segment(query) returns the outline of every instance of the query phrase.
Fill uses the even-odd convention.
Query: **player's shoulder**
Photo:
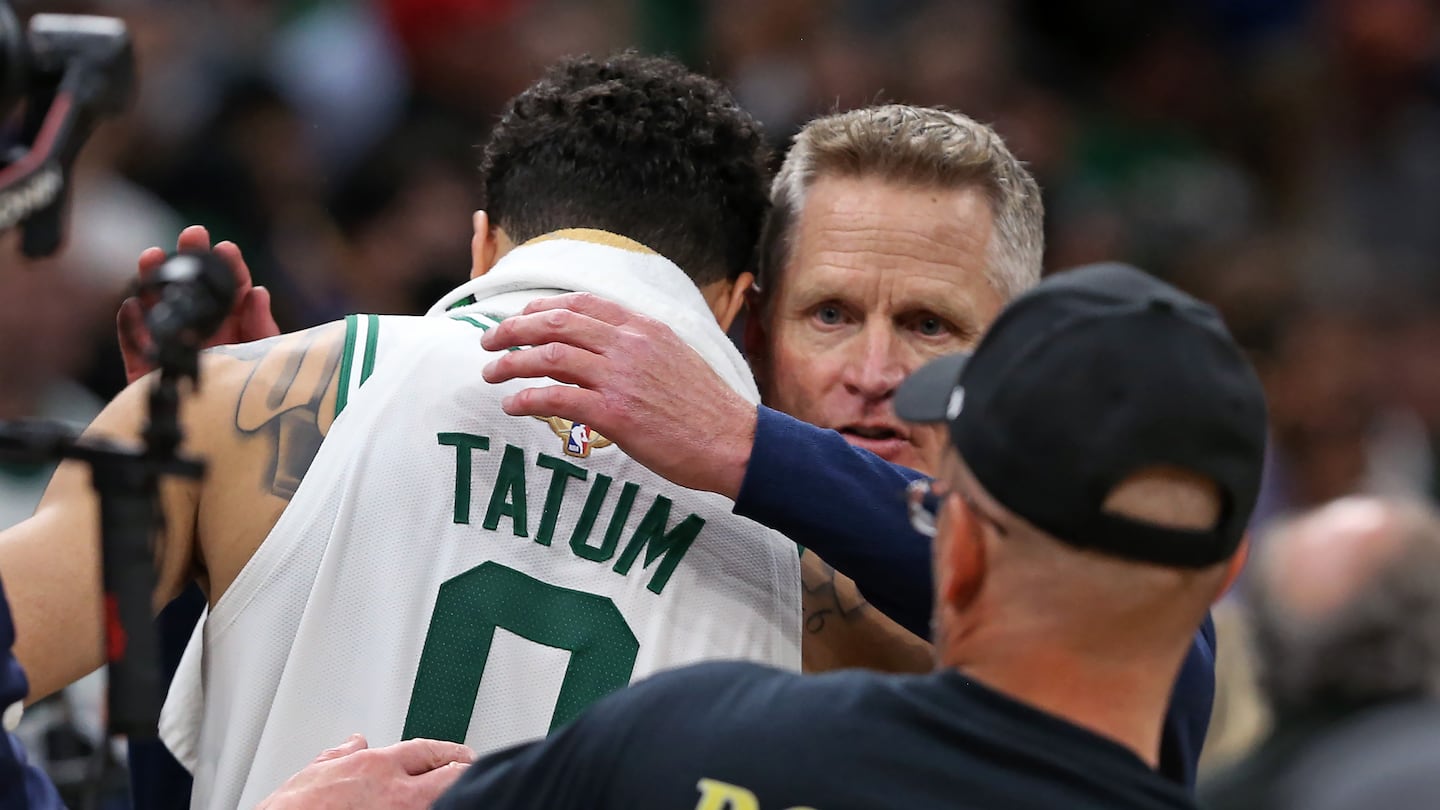
[[[424,315],[379,315],[367,314],[351,315],[344,318],[348,333],[363,341],[373,335],[375,344],[382,349],[402,343],[415,347],[418,343],[485,352],[480,346],[481,335],[497,326],[504,317],[500,314],[484,312],[468,308],[464,310]]]

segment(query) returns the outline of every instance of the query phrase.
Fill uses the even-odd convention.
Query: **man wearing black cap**
[[[1154,808],[1191,806],[1183,789],[1156,774],[1162,714],[1194,628],[1240,568],[1243,529],[1256,500],[1265,442],[1265,405],[1258,381],[1212,309],[1131,268],[1108,264],[1054,276],[1009,306],[969,358],[947,357],[920,369],[899,392],[896,411],[909,422],[947,422],[951,441],[939,479],[911,486],[912,520],[934,535],[936,672],[927,676],[890,676],[851,671],[807,678],[742,664],[713,664],[667,673],[609,698],[546,741],[505,751],[475,764],[437,808],[693,807],[697,810],[873,807]]]

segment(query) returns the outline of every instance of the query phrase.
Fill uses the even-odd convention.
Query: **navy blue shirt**
[[[131,796],[135,810],[185,810],[189,808],[193,781],[191,776],[158,738],[140,740],[131,738],[128,743]],[[200,588],[193,583],[162,610],[155,622],[161,647],[163,677],[168,684],[173,678],[184,650],[206,606],[206,599]]]
[[[933,602],[930,540],[911,528],[904,498],[905,485],[923,474],[886,461],[870,452],[852,447],[835,431],[822,429],[763,406],[759,408],[755,442],[734,511],[778,531],[822,557],[830,566],[852,578],[870,603],[915,634],[928,639]],[[1179,783],[1192,787],[1211,714],[1214,696],[1215,634],[1213,623],[1208,616],[1197,634],[1177,679],[1163,728],[1161,771]]]
[[[0,733],[0,808],[7,810],[65,810],[54,784],[37,768],[27,762],[23,748],[12,734]],[[0,657],[0,710],[24,698],[28,692],[28,682],[18,662],[11,651],[15,640],[14,626],[2,586],[0,586]]]
[[[435,806],[436,810],[499,810],[503,808],[544,808],[548,810],[673,810],[737,808],[779,810],[802,807],[823,810],[970,808],[994,810],[1178,810],[1194,807],[1186,792],[1119,744],[976,683],[952,669],[925,676],[886,675],[854,670],[805,677],[747,663],[712,663],[664,673],[604,699],[571,724],[545,740],[502,751],[475,764]]]

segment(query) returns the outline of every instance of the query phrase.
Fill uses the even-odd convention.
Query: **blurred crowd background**
[[[673,54],[726,81],[767,127],[778,152],[799,125],[818,113],[888,101],[949,106],[995,125],[1045,188],[1051,271],[1102,258],[1131,260],[1218,305],[1262,373],[1272,407],[1274,452],[1256,528],[1289,511],[1357,491],[1440,495],[1440,367],[1433,354],[1440,341],[1440,5],[1430,0],[396,0],[78,0],[16,1],[17,10],[99,13],[125,17],[136,40],[141,90],[130,115],[101,129],[79,161],[68,247],[42,269],[23,266],[10,240],[0,247],[0,420],[43,415],[84,420],[124,383],[113,335],[113,314],[143,247],[172,245],[182,225],[199,222],[242,247],[257,280],[272,290],[282,328],[306,327],[350,312],[415,313],[466,277],[479,145],[504,101],[562,54],[630,47]],[[27,516],[44,481],[44,469],[0,467],[0,526]]]

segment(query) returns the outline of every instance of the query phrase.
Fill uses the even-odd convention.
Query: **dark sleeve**
[[[929,539],[911,529],[902,493],[905,486],[922,475],[849,445],[837,432],[822,429],[762,406],[758,413],[755,442],[735,508],[736,513],[766,525],[818,554],[837,570],[853,578],[870,603],[917,635],[929,638],[933,588]],[[1215,630],[1209,616],[1196,634],[1177,679],[1163,729],[1160,770],[1176,782],[1192,787],[1213,706]]]
[[[131,796],[136,807],[151,810],[187,810],[190,806],[192,777],[158,738],[143,740],[132,738],[128,742],[128,763],[131,781]],[[206,603],[203,592],[193,583],[161,611],[155,623],[161,648],[163,676],[167,686],[173,678],[185,648],[201,616]]]
[[[609,806],[604,799],[607,783],[628,722],[625,711],[616,712],[611,703],[629,704],[628,688],[601,701],[563,729],[540,741],[520,745],[494,753],[471,765],[457,783],[434,804],[432,810],[498,810],[514,808],[544,808],[548,810],[601,810]]]
[[[928,638],[933,601],[930,541],[911,527],[904,497],[905,486],[923,474],[884,460],[867,451],[850,446],[836,431],[819,428],[763,406],[759,408],[755,441],[734,512],[776,530],[814,553],[856,582],[859,589],[874,606],[915,634]]]
[[[1212,714],[1215,690],[1215,628],[1209,614],[1196,633],[1176,681],[1163,726],[1159,770],[1170,779],[1188,788],[1195,786],[1199,760]]]
[[[53,783],[38,769],[27,762],[23,748],[15,738],[7,733],[0,733],[0,808],[19,810],[65,810]],[[15,638],[13,623],[3,591],[0,586],[0,710],[24,698],[28,691],[28,681],[11,651]]]

